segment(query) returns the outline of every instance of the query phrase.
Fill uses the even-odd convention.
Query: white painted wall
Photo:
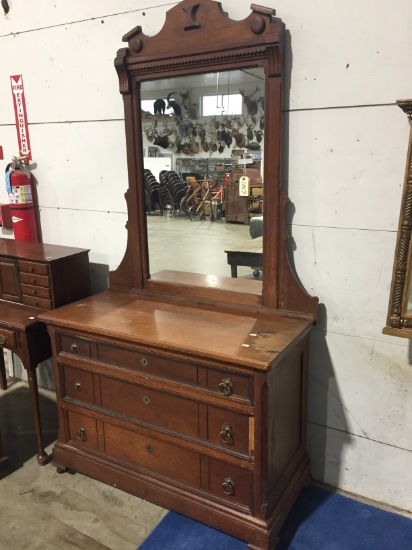
[[[315,479],[412,512],[412,353],[409,341],[381,335],[386,318],[409,129],[406,116],[395,104],[396,100],[412,96],[412,70],[410,65],[412,6],[409,0],[346,0],[302,2],[298,0],[265,0],[285,22],[290,33],[287,60],[291,71],[286,83],[290,93],[283,118],[285,134],[284,183],[295,209],[290,228],[296,245],[294,257],[299,276],[308,291],[319,296],[322,305],[319,323],[313,332],[310,363],[309,446]],[[17,150],[9,75],[23,73],[32,146],[35,162],[44,241],[91,248],[90,259],[97,266],[116,268],[124,253],[126,212],[123,194],[127,187],[122,103],[113,62],[117,49],[124,46],[120,37],[138,24],[151,36],[162,28],[165,13],[174,3],[159,1],[154,9],[150,0],[90,0],[86,2],[67,0],[10,0],[9,16],[0,15],[0,143],[8,160]],[[223,6],[233,19],[244,19],[250,12],[249,0],[225,0]],[[7,201],[4,186],[0,186],[0,201]],[[7,161],[0,162],[2,172]]]

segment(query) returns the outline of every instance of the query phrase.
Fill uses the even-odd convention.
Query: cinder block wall
[[[409,60],[412,4],[406,0],[375,2],[371,0],[304,3],[297,0],[268,0],[265,4],[276,9],[288,28],[287,64],[290,71],[285,83],[284,139],[284,186],[293,204],[288,222],[296,247],[294,259],[299,277],[307,290],[321,299],[320,321],[313,332],[310,364],[309,443],[314,479],[412,512],[412,478],[409,470],[412,459],[412,357],[409,341],[381,335],[386,317],[407,148],[409,125],[405,115],[394,102],[412,96],[412,71]],[[123,34],[139,24],[148,36],[157,33],[163,25],[166,10],[174,4],[160,1],[153,9],[149,0],[90,0],[86,2],[9,0],[9,15],[0,14],[0,140],[5,156],[0,168],[18,151],[9,76],[23,74],[33,158],[36,163],[43,241],[90,248],[95,291],[103,287],[107,270],[115,268],[122,258],[126,241],[126,209],[123,195],[127,185],[122,101],[113,62]],[[226,0],[222,5],[233,19],[244,19],[251,9],[249,0]],[[45,380],[51,379],[49,362],[43,367]],[[8,201],[4,187],[0,187],[0,202]],[[13,237],[3,229],[2,236]]]

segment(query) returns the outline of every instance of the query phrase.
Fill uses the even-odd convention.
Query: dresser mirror
[[[129,46],[118,51],[115,64],[124,101],[129,185],[126,197],[128,208],[128,237],[126,254],[119,267],[110,274],[110,287],[114,289],[128,288],[151,293],[210,301],[296,311],[315,312],[318,303],[306,294],[290,268],[286,252],[287,237],[284,224],[284,215],[287,199],[280,192],[281,123],[284,24],[275,16],[273,9],[252,4],[250,16],[242,21],[231,21],[218,1],[208,0],[196,3],[185,0],[167,12],[165,24],[161,31],[153,37],[144,36],[141,27],[134,28],[122,38]],[[208,238],[199,228],[199,245],[190,251],[191,262],[173,263],[175,257],[181,257],[175,250],[175,242],[168,258],[158,253],[156,248],[159,235],[146,191],[145,177],[153,161],[152,151],[161,158],[172,159],[172,169],[185,179],[192,176],[199,182],[221,184],[226,163],[233,164],[235,155],[239,165],[245,167],[242,161],[251,160],[260,172],[264,185],[262,245],[264,252],[262,259],[262,277],[257,280],[252,276],[231,279],[225,252],[226,242],[217,242],[212,251],[203,247]],[[217,101],[234,92],[242,97],[241,114],[231,113],[232,103],[220,105],[220,113],[204,116],[203,96],[217,96]],[[218,158],[223,164],[222,175],[212,177],[198,166],[201,159],[215,163]],[[185,224],[188,232],[194,231],[191,221],[179,214],[171,219],[164,215],[163,232],[166,224]],[[219,272],[215,273],[209,268],[207,258],[212,254],[221,260]],[[241,234],[243,242],[251,241],[248,226],[231,228]],[[218,219],[222,236],[231,232],[230,224]],[[155,101],[166,107],[154,113]],[[173,104],[178,104],[181,113],[174,113]],[[155,180],[161,176],[154,172]],[[212,225],[208,218],[204,223]]]
[[[412,338],[412,253],[411,249],[412,243],[411,235],[412,230],[412,117],[412,99],[396,101],[398,105],[407,116],[410,127],[407,157],[401,206],[394,263],[387,321],[383,333],[408,338]]]
[[[152,274],[162,270],[184,271],[222,277],[230,276],[231,271],[225,251],[241,247],[252,240],[248,223],[225,223],[224,198],[230,173],[234,170],[246,178],[252,173],[263,183],[264,121],[264,72],[262,67],[169,78],[158,81],[144,81],[141,85],[142,134],[149,259],[149,270]],[[247,189],[248,196],[242,198],[249,211],[250,218],[262,215],[263,199],[262,186],[252,188],[257,191],[253,196],[251,188]],[[253,270],[245,265],[239,275],[260,282]]]

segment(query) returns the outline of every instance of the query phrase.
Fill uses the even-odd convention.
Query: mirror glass
[[[229,253],[241,252],[241,262],[252,265],[238,265],[237,277],[262,280],[261,268],[262,248],[264,178],[263,173],[264,135],[264,70],[260,67],[160,80],[141,83],[141,100],[145,191],[150,273],[154,274],[164,270],[181,271],[224,277],[230,277],[235,275],[228,262]],[[249,252],[253,260],[245,260]]]

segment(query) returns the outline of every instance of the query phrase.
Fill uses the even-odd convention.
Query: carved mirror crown
[[[314,317],[317,310],[317,300],[306,293],[292,272],[287,258],[286,247],[287,236],[284,226],[284,213],[287,200],[280,190],[281,140],[281,98],[283,67],[284,23],[274,16],[273,9],[252,4],[250,16],[241,21],[230,20],[219,2],[211,0],[190,1],[184,0],[167,12],[165,24],[159,33],[152,37],[146,36],[138,25],[122,38],[129,46],[119,50],[115,62],[124,103],[129,188],[125,194],[128,212],[126,253],[119,267],[110,274],[110,287],[159,295],[178,296],[184,299],[289,311]],[[143,84],[168,79],[240,70],[253,70],[259,67],[264,73],[264,140],[263,169],[265,188],[263,207],[263,281],[244,281],[221,277],[211,283],[207,276],[181,276],[179,280],[150,273],[144,190],[144,170],[141,102]]]

